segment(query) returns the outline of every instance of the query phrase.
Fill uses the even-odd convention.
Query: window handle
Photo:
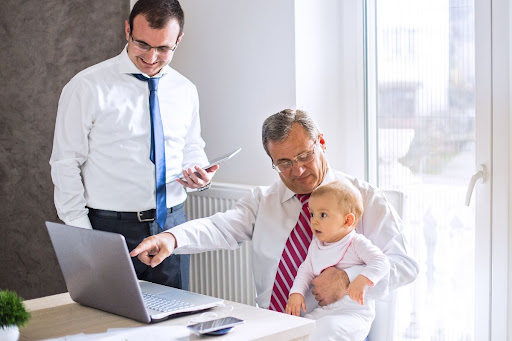
[[[466,206],[469,206],[472,194],[477,180],[481,178],[482,178],[482,183],[486,181],[487,179],[487,171],[486,167],[483,163],[481,166],[481,170],[477,172],[471,177],[469,185],[467,191],[465,203]]]

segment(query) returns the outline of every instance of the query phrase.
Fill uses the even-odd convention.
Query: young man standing
[[[183,36],[184,14],[179,2],[175,0],[138,0],[125,24],[127,45],[119,55],[81,71],[63,89],[58,107],[52,156],[50,160],[52,178],[55,185],[55,203],[59,217],[68,225],[91,228],[124,234],[130,251],[146,237],[168,229],[186,221],[183,204],[186,198],[185,187],[193,189],[207,188],[217,167],[205,171],[199,167],[208,163],[200,133],[199,104],[197,90],[191,82],[168,66]],[[140,279],[180,288],[188,288],[188,256],[175,255],[154,269],[134,259],[135,270]],[[165,178],[182,172],[186,180],[167,183]]]

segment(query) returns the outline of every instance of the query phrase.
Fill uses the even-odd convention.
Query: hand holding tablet
[[[201,167],[202,169],[207,170],[212,167],[220,164],[227,160],[231,159],[234,156],[239,152],[240,152],[241,148],[237,149],[210,161],[208,165]],[[184,175],[181,173],[173,176],[169,179],[166,181],[168,182],[177,181],[175,180],[181,179],[183,182],[185,179]],[[196,176],[200,176],[198,172],[195,172]]]

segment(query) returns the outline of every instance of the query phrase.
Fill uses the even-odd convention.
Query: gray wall
[[[124,21],[129,15],[129,2],[125,0],[52,0],[38,1],[1,0],[0,5],[0,156],[0,289],[13,289],[26,299],[64,292],[66,289],[44,224],[45,220],[58,221],[53,202],[53,189],[48,161],[51,153],[54,125],[58,101],[62,87],[79,71],[89,66],[118,54],[125,44]]]

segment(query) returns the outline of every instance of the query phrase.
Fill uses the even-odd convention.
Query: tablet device
[[[225,317],[217,319],[193,324],[186,327],[199,334],[214,335],[221,335],[227,333],[234,325],[245,323],[245,321],[234,317]]]
[[[223,162],[230,159],[234,156],[239,152],[240,152],[241,148],[239,148],[235,150],[221,156],[212,160],[210,160],[208,165],[201,167],[205,170],[215,165],[221,164]],[[174,175],[166,182],[171,182],[176,180],[180,178],[180,179],[184,180],[183,174],[182,173]],[[197,171],[196,174],[198,174]]]

